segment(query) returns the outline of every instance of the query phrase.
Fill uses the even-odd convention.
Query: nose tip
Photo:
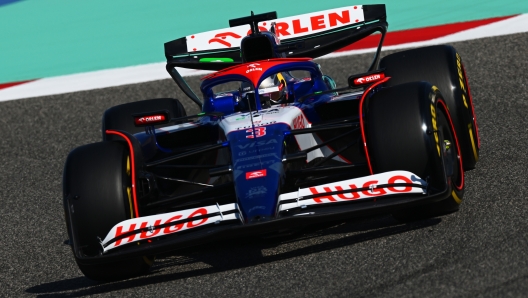
[[[271,220],[271,217],[263,215],[257,215],[252,217],[251,217],[248,222],[250,223],[254,223],[263,222]]]

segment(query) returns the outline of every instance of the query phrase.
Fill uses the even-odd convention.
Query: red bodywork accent
[[[390,77],[385,77],[384,79],[375,83],[369,87],[367,89],[363,94],[360,101],[359,108],[359,116],[361,133],[362,139],[364,146],[365,153],[370,173],[372,175],[374,174],[373,171],[367,147],[365,134],[363,116],[363,104],[366,97],[371,90],[375,87],[383,83],[384,83],[390,79]]]
[[[254,85],[256,85],[262,74],[272,67],[286,63],[311,61],[311,58],[277,58],[265,60],[246,63],[227,68],[203,77],[202,80],[228,75],[233,75],[233,74],[245,76],[252,81]]]
[[[459,143],[453,123],[446,104],[443,100],[438,100],[438,106],[439,104],[446,115],[446,116],[449,122],[450,127],[453,135],[455,139],[457,150],[457,154],[459,158],[459,171],[461,178],[460,186],[455,184],[455,186],[458,190],[462,190],[464,186],[464,175],[463,164],[462,155],[460,150]]]
[[[135,182],[136,182],[135,171],[135,159],[133,147],[132,143],[128,137],[124,134],[117,131],[110,130],[106,130],[106,134],[115,135],[117,135],[125,139],[128,144],[130,153],[131,168],[132,188],[134,210],[136,218],[139,217],[139,213],[138,208],[136,191]]]

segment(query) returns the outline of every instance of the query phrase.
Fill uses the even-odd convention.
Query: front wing
[[[447,198],[452,190],[446,180],[444,191],[432,195],[427,193],[427,183],[415,174],[403,170],[384,173],[316,186],[280,195],[278,207],[277,218],[257,223],[245,224],[236,203],[221,205],[213,205],[126,220],[115,225],[101,243],[104,252],[102,256],[89,257],[83,255],[76,241],[75,230],[72,234],[73,250],[79,262],[88,263],[107,262],[111,259],[124,259],[136,256],[157,254],[221,239],[259,234],[287,228],[292,228],[332,220],[343,220],[355,215],[366,215],[390,212],[400,208],[437,201]],[[69,214],[70,224],[73,224],[73,214]],[[130,245],[134,243],[142,245]]]

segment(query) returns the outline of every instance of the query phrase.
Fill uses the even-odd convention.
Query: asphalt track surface
[[[125,102],[158,97],[183,97],[171,80],[0,103],[0,225],[1,229],[0,258],[0,296],[125,296],[134,297],[155,296],[186,297],[245,296],[272,297],[340,296],[393,297],[405,296],[428,297],[478,296],[487,297],[528,296],[528,119],[528,83],[526,78],[528,37],[527,33],[455,43],[465,63],[475,102],[482,141],[481,158],[476,170],[466,173],[467,182],[464,202],[459,212],[441,217],[402,225],[389,216],[355,220],[335,226],[277,239],[244,239],[201,246],[159,257],[149,275],[128,280],[103,284],[86,279],[76,266],[69,246],[63,244],[67,238],[62,207],[61,181],[64,161],[70,150],[83,144],[100,141],[100,117],[106,108]],[[369,54],[320,61],[324,70],[343,85],[348,74],[365,71],[370,61]],[[189,100],[185,104],[189,111],[197,109]],[[190,83],[195,89],[199,82],[195,77]]]

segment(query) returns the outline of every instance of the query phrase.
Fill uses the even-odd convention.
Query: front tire
[[[71,220],[74,226],[70,226],[70,219],[66,218],[68,232],[71,240],[74,232],[82,254],[92,257],[100,255],[103,251],[98,239],[103,239],[115,224],[133,217],[129,193],[132,182],[129,173],[128,151],[122,143],[113,141],[85,145],[77,148],[68,155],[64,170],[63,181],[64,208],[70,208]],[[106,281],[122,279],[146,273],[152,264],[153,257],[138,257],[122,261],[97,264],[88,263],[76,257],[77,265],[86,277],[99,281]]]
[[[464,174],[460,157],[460,150],[455,132],[443,98],[437,88],[425,82],[414,82],[383,89],[374,95],[370,100],[366,117],[367,121],[366,132],[369,153],[374,173],[379,173],[396,170],[402,170],[409,171],[428,181],[430,194],[444,190],[446,175],[453,191],[449,197],[441,201],[396,212],[392,214],[399,220],[406,221],[437,216],[456,211],[463,197],[464,185]]]

